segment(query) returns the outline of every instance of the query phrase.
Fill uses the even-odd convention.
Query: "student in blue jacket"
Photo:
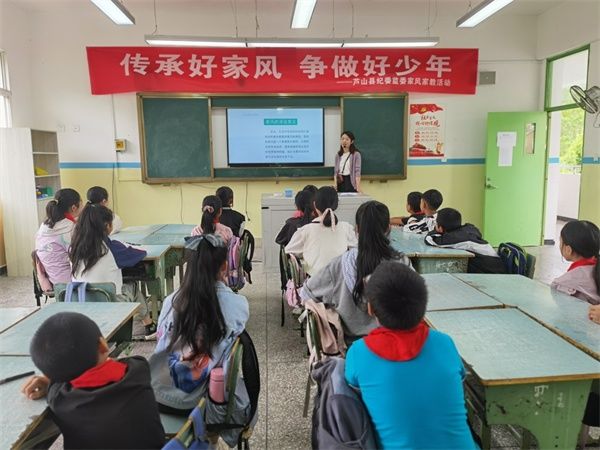
[[[367,311],[375,317],[381,326],[353,344],[348,351],[345,371],[346,381],[359,390],[374,425],[379,449],[476,449],[468,424],[463,389],[464,368],[452,339],[443,333],[429,329],[423,320],[427,302],[427,292],[424,280],[417,272],[402,264],[386,261],[378,266],[367,281],[365,294],[369,302]]]

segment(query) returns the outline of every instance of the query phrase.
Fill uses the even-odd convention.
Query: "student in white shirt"
[[[69,253],[72,269],[72,280],[93,283],[113,282],[116,287],[118,301],[138,302],[141,306],[139,313],[146,330],[146,335],[150,335],[156,332],[156,326],[150,317],[145,297],[140,291],[135,283],[124,283],[121,270],[125,267],[133,267],[144,259],[146,252],[126,245],[118,241],[113,241],[108,237],[112,230],[113,215],[111,210],[101,205],[88,202],[81,213],[74,230]]]
[[[314,274],[324,267],[334,258],[342,254],[352,247],[357,247],[358,243],[354,228],[347,222],[338,221],[334,213],[338,206],[338,198],[337,193],[333,187],[327,186],[319,189],[315,197],[315,210],[317,217],[310,223],[298,229],[285,248],[285,252],[301,257],[304,261],[305,270],[309,274]]]

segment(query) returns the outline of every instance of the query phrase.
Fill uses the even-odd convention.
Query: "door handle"
[[[492,184],[490,178],[486,178],[486,182],[485,187],[487,189],[498,189],[498,187]]]

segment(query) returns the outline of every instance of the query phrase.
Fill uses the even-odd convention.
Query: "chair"
[[[316,321],[315,315],[312,311],[306,310],[306,335],[309,355],[311,363],[309,369],[308,377],[306,387],[304,404],[303,409],[303,417],[307,417],[308,413],[308,408],[310,400],[311,387],[313,382],[311,375],[312,363],[322,360],[323,356],[322,350],[321,339]]]
[[[32,257],[34,294],[37,306],[41,306],[41,301],[42,295],[45,299],[46,304],[49,298],[54,298],[54,288],[48,277],[46,271],[37,254],[37,250],[34,250],[31,255]]]
[[[188,418],[176,434],[163,446],[163,450],[172,450],[189,449],[200,450],[209,449],[210,447],[206,434],[206,428],[204,422],[204,418],[205,398],[202,398],[197,406],[193,409]],[[161,421],[163,421],[163,415],[161,415]]]
[[[111,282],[105,283],[87,283],[85,294],[85,302],[117,302],[117,297],[116,288],[115,284]],[[68,286],[74,284],[72,283],[66,284],[62,283],[57,283],[54,287],[54,292],[56,300],[60,302],[64,302],[67,295]],[[79,302],[78,290],[73,288],[71,301],[75,302]]]
[[[288,261],[288,257],[285,251],[285,246],[280,246],[279,260],[279,264],[281,287],[281,326],[283,327],[285,323],[285,295],[287,286],[287,282],[291,277]]]
[[[527,260],[526,267],[526,276],[531,279],[535,278],[534,277],[536,261],[536,257],[533,255],[529,253],[527,253],[526,260]]]

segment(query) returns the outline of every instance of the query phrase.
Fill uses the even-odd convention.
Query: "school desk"
[[[428,296],[427,311],[487,308],[501,308],[505,306],[502,303],[481,292],[464,282],[448,273],[423,274],[427,286]]]
[[[24,319],[39,309],[39,307],[9,307],[5,308],[0,308],[0,334],[16,324]]]
[[[22,321],[0,334],[0,355],[21,356],[29,355],[29,347],[32,336],[45,319],[59,312],[70,311],[82,313],[96,322],[107,341],[118,343],[130,341],[132,337],[133,317],[140,305],[136,303],[107,302],[87,303],[70,303],[58,302],[45,305]]]
[[[589,303],[559,292],[540,282],[518,275],[459,274],[452,274],[457,278],[504,304],[517,307],[522,311],[547,327],[577,347],[600,361],[600,326],[588,319]]]
[[[390,240],[393,248],[397,251],[401,251],[407,255],[411,260],[415,269],[422,274],[428,273],[467,272],[468,258],[473,257],[472,253],[462,250],[442,248],[426,245],[424,241],[425,235],[421,234],[404,232],[400,227],[392,227],[390,234]]]
[[[32,400],[27,399],[21,392],[21,388],[29,377],[4,383],[0,387],[0,432],[0,449],[19,448],[31,433],[42,421],[46,414],[47,406],[46,399]],[[29,356],[0,356],[0,379],[27,372],[34,371],[39,375],[40,373]]]
[[[480,411],[484,423],[482,438],[484,448],[490,448],[489,425],[509,424],[522,426],[536,437],[540,448],[575,448],[592,380],[600,378],[599,366],[597,361],[517,309],[512,308],[428,312],[426,318],[432,327],[451,336],[462,358],[482,389],[483,397],[467,383],[466,387],[468,403]]]
[[[143,280],[147,287],[151,297],[151,303],[152,317],[156,322],[160,310],[159,305],[164,299],[166,295],[165,287],[167,271],[167,255],[170,248],[168,245],[141,245],[140,248],[142,248],[148,253],[143,261],[146,269],[146,278]]]

